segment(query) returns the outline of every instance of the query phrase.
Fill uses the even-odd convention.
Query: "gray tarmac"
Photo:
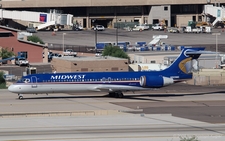
[[[206,121],[214,123],[225,123],[225,111],[223,107],[225,106],[224,102],[225,98],[225,86],[194,86],[181,83],[158,89],[151,91],[144,91],[132,93],[130,92],[124,94],[124,98],[121,99],[108,97],[107,93],[102,92],[92,93],[67,93],[51,94],[47,95],[43,94],[38,95],[28,94],[24,94],[24,100],[19,100],[17,94],[10,93],[6,90],[1,90],[1,102],[1,107],[0,114],[3,116],[7,116],[17,114],[53,114],[62,113],[69,114],[73,113],[92,112],[91,114],[96,114],[107,111],[116,111],[116,112],[120,111],[132,113],[136,113],[157,114],[171,113],[181,117],[189,118],[194,117],[195,121],[196,120]],[[179,112],[183,109],[181,108],[187,108],[183,112]],[[204,114],[208,116],[199,117],[200,115],[204,115]],[[198,114],[198,108],[202,108]],[[216,117],[220,117],[218,121]],[[95,113],[93,112],[98,111]]]
[[[118,31],[118,41],[129,41],[133,46],[136,42],[140,41],[144,41],[148,43],[152,40],[153,35],[168,35],[168,39],[162,39],[162,42],[165,42],[166,44],[175,45],[186,45],[193,46],[191,45],[200,46],[209,46],[210,44],[210,48],[215,47],[216,42],[216,38],[214,35],[210,34],[203,33],[199,34],[189,33],[170,33],[162,31],[156,31],[150,30],[139,32],[140,31],[132,32],[120,29]],[[46,43],[53,44],[62,44],[62,37],[63,33],[67,33],[64,37],[64,41],[65,45],[92,46],[94,47],[95,41],[95,31],[91,30],[86,30],[82,31],[60,31],[56,32],[56,36],[52,36],[52,32],[48,31],[40,31],[34,34],[38,36]],[[114,29],[107,29],[104,31],[98,31],[97,34],[97,42],[116,42],[116,30]],[[218,44],[219,48],[221,48],[225,46],[224,40],[225,34],[224,29],[214,29],[213,28],[212,33],[221,33],[221,34],[218,38]]]
[[[166,141],[170,140],[175,141],[180,141],[180,138],[190,138],[194,136],[202,141],[224,141],[225,137],[224,135],[225,131],[225,124],[212,124],[190,120],[174,117],[168,114],[156,115],[138,115],[124,114],[122,115],[113,115],[91,116],[68,116],[46,117],[25,117],[5,118],[1,118],[0,123],[1,124],[0,131],[0,136],[1,140],[6,141],[12,140],[35,141],[63,141],[67,140],[74,141],[78,140],[93,141],[137,141],[135,140],[147,141],[151,140],[158,141]]]
[[[170,86],[159,90],[131,93],[125,93],[125,97],[121,99],[108,97],[105,93],[66,94],[66,93],[43,95],[24,95],[24,100],[17,99],[17,95],[4,90],[0,90],[0,138],[4,141],[13,140],[46,141],[55,140],[59,141],[68,140],[105,140],[109,141],[114,140],[139,140],[148,141],[146,140],[163,141],[168,140],[179,141],[181,136],[190,138],[194,135],[202,141],[209,141],[213,140],[220,141],[225,141],[225,94],[225,87],[221,86],[213,87],[190,86],[182,83]]]

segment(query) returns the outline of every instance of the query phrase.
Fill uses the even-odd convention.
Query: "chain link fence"
[[[195,85],[206,85],[204,86],[209,85],[207,86],[214,85],[225,85],[225,76],[208,76],[198,75],[194,75],[192,80],[187,81],[188,84]]]
[[[81,52],[86,53],[95,52],[95,47],[93,46],[88,46],[76,45],[72,45],[64,44],[64,49],[73,49],[73,51],[77,52]],[[49,43],[48,45],[48,49],[50,50],[54,50],[61,51],[63,50],[63,45],[61,44],[57,44]]]

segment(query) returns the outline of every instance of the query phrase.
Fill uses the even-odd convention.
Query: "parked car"
[[[55,58],[62,57],[62,55],[58,53],[54,53],[50,52],[48,54],[48,62],[51,62],[52,58]]]
[[[25,58],[16,58],[15,60],[15,64],[20,66],[25,65],[23,66],[28,66],[29,65],[29,61]]]
[[[83,27],[82,26],[78,24],[74,24],[73,27],[74,32],[75,31],[79,31],[83,30]]]
[[[180,33],[180,32],[179,28],[175,27],[170,27],[172,28],[167,28],[167,31],[170,33]]]
[[[103,25],[97,25],[92,29],[99,31],[104,31],[105,29]]]
[[[152,27],[153,30],[163,30],[164,28],[164,26],[159,24],[154,24]]]
[[[149,28],[150,27],[146,24],[143,24],[139,25],[135,25],[133,29],[131,30],[135,31],[139,31],[148,30]]]
[[[72,56],[76,57],[77,56],[77,52],[75,52],[71,49],[67,49],[63,52],[63,56]]]
[[[28,27],[27,29],[26,27],[26,31],[30,33],[36,33],[38,31],[33,27]]]

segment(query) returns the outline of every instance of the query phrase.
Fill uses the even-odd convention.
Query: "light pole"
[[[222,34],[220,33],[213,33],[211,34],[216,36],[216,67],[217,69],[217,67],[218,63],[217,65],[218,53],[218,37],[217,36]]]
[[[116,45],[118,45],[118,23],[117,14],[116,17]]]
[[[96,44],[97,46],[97,29],[94,24],[96,19],[92,19],[92,22],[93,30],[95,30],[95,51],[97,51]]]
[[[62,41],[63,49],[62,51],[64,52],[64,35],[66,35],[66,33],[63,33],[63,37]]]
[[[116,25],[116,47],[118,44],[118,25],[117,12],[117,7],[115,7],[115,11]]]
[[[118,45],[118,21],[121,21],[121,19],[118,20],[117,16],[116,15],[116,45]]]
[[[95,29],[95,48],[97,44],[97,29]]]

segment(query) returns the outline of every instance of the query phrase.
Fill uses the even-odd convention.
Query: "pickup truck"
[[[93,30],[97,31],[95,30],[100,31],[104,31],[105,29],[106,28],[102,25],[95,25],[97,26],[93,27]]]
[[[131,30],[135,31],[139,31],[148,30],[149,28],[150,27],[146,24],[143,24],[139,25],[135,25],[133,29]]]
[[[158,22],[158,24],[154,24],[152,27],[153,30],[163,30],[164,28],[164,26],[159,24]]]
[[[21,65],[28,66],[29,65],[29,61],[24,58],[16,58],[15,63],[16,65],[23,66]]]
[[[76,57],[77,56],[77,52],[75,52],[71,49],[66,49],[63,53],[64,56],[72,56]]]

